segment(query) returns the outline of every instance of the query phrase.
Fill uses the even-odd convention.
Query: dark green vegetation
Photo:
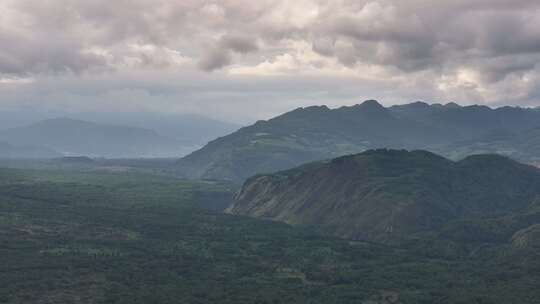
[[[58,157],[50,159],[0,159],[0,168],[44,170],[79,171],[90,172],[143,173],[147,173],[155,175],[168,176],[174,176],[176,172],[174,169],[174,165],[177,160],[176,158],[142,158],[120,159],[91,158],[84,156],[74,156],[70,157]]]
[[[298,168],[273,174],[256,176],[249,179],[238,194],[234,205],[228,210],[232,213],[269,218],[293,224],[313,225],[338,236],[353,239],[391,243],[434,235],[438,239],[449,239],[461,242],[508,242],[515,233],[532,225],[540,222],[540,169],[518,163],[505,157],[494,155],[476,155],[454,162],[426,151],[384,150],[370,150],[363,153],[305,165]]]
[[[179,160],[178,169],[179,173],[188,178],[204,178],[225,179],[240,182],[255,174],[272,172],[292,168],[306,162],[331,158],[375,148],[402,148],[431,150],[447,156],[456,158],[484,151],[509,155],[520,160],[531,163],[537,161],[540,154],[538,131],[540,124],[540,110],[506,107],[494,109],[483,106],[473,106],[461,107],[455,104],[442,105],[438,104],[430,105],[421,102],[386,108],[374,101],[367,101],[360,105],[330,109],[324,106],[300,108],[266,121],[261,121],[227,136],[214,140],[203,148]],[[513,138],[502,142],[492,142],[487,150],[484,144],[484,136],[511,134],[523,134],[517,145]]]
[[[494,239],[464,241],[455,230],[448,230],[449,237],[440,240],[427,237],[396,246],[322,237],[309,229],[295,228],[279,223],[229,215],[207,210],[223,208],[233,189],[230,185],[213,182],[193,182],[133,172],[107,173],[72,170],[68,171],[0,169],[0,303],[305,303],[539,303],[540,263],[538,257],[538,226],[531,226],[515,234],[511,241]],[[524,219],[509,217],[481,223],[483,228],[497,227],[503,230]],[[531,215],[521,214],[533,222],[533,210],[540,208],[539,200],[531,203]],[[429,162],[430,155],[426,160],[419,154],[417,162]],[[481,228],[473,225],[471,232]]]

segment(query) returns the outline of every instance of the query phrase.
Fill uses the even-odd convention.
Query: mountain
[[[182,152],[182,144],[173,139],[162,136],[151,130],[126,126],[102,124],[66,118],[56,118],[42,121],[22,127],[8,129],[0,132],[0,141],[4,141],[14,145],[29,145],[40,146],[57,151],[64,155],[80,155],[106,157],[163,157],[177,155]]]
[[[461,141],[453,143],[443,148],[451,158],[460,158],[467,155],[483,153],[494,153],[506,155],[518,160],[536,165],[540,165],[540,128],[534,128],[520,132],[513,132],[506,130],[495,130],[471,140]]]
[[[255,176],[247,180],[228,212],[235,214],[267,218],[288,223],[320,227],[326,232],[345,238],[383,242],[399,241],[427,233],[437,233],[448,239],[470,240],[474,238],[478,241],[497,239],[507,240],[520,230],[540,222],[540,170],[497,155],[475,155],[456,162],[426,151],[387,150],[381,149],[309,164],[293,169],[272,174]]]
[[[181,150],[170,156],[179,157],[198,149],[210,141],[216,138],[233,132],[240,128],[238,124],[222,121],[195,114],[158,113],[154,112],[93,112],[67,113],[60,111],[40,111],[33,109],[22,108],[20,109],[4,110],[0,112],[0,130],[20,127],[30,125],[40,121],[53,119],[59,117],[69,117],[75,120],[95,122],[99,124],[128,126],[152,130],[181,144]]]
[[[528,108],[512,107],[507,106],[495,109],[485,106],[474,105],[462,107],[454,103],[445,105],[435,104],[431,105],[421,102],[416,102],[412,104],[393,106],[388,109],[397,117],[406,118],[420,122],[431,127],[437,127],[438,129],[447,130],[448,139],[453,141],[462,139],[471,138],[482,135],[493,130],[503,130],[522,131],[540,126],[540,114],[537,110]]]
[[[201,147],[210,141],[220,136],[226,135],[239,129],[240,125],[232,123],[221,121],[195,114],[184,114],[140,113],[135,113],[123,112],[119,113],[109,112],[107,113],[82,113],[71,116],[81,120],[87,120],[105,124],[118,124],[154,130],[161,135],[174,139],[186,146],[192,148],[190,152]]]
[[[231,134],[214,140],[202,148],[181,159],[178,163],[179,174],[189,178],[223,179],[241,182],[255,174],[287,169],[312,161],[331,158],[375,148],[398,148],[434,150],[446,156],[461,155],[453,143],[474,140],[491,132],[498,131],[520,133],[540,127],[540,112],[534,109],[506,107],[494,109],[484,106],[469,106],[463,107],[456,104],[429,104],[421,102],[385,108],[375,100],[369,100],[361,104],[333,109],[323,106],[315,106],[297,109],[266,121],[260,121]],[[533,154],[540,155],[540,149],[536,149]]]
[[[0,142],[0,159],[41,159],[52,158],[61,156],[61,154],[51,149],[44,147],[32,145],[16,146],[4,142]]]

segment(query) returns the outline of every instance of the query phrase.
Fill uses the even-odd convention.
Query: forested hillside
[[[537,259],[538,231],[535,225],[516,234],[511,243],[467,242],[426,238],[399,247],[320,236],[315,230],[291,227],[284,224],[224,214],[204,209],[205,201],[222,202],[232,193],[229,185],[204,182],[190,182],[170,178],[131,173],[105,173],[82,171],[47,171],[0,169],[0,303],[285,303],[468,303],[534,303],[540,300],[536,282],[540,279],[540,264]]]
[[[298,168],[272,174],[255,176],[248,180],[237,195],[234,205],[229,208],[229,213],[268,218],[292,224],[317,226],[328,233],[346,238],[391,243],[400,242],[433,234],[459,241],[492,242],[509,242],[513,234],[540,221],[540,211],[537,205],[540,200],[540,170],[497,155],[477,155],[455,162],[426,151],[385,150],[381,149],[305,165]]]
[[[496,153],[510,156],[528,163],[534,163],[539,160],[540,148],[537,144],[540,125],[540,113],[539,109],[505,107],[493,109],[485,106],[470,106],[462,107],[456,104],[441,105],[437,104],[430,105],[421,102],[385,108],[376,101],[370,100],[361,104],[333,109],[323,106],[313,106],[294,110],[266,121],[260,121],[231,134],[212,141],[202,148],[181,159],[178,163],[177,169],[180,175],[188,178],[225,179],[240,183],[254,174],[267,173],[292,168],[304,163],[356,153],[375,148],[391,148],[426,149],[456,159],[479,153]],[[502,141],[486,141],[486,137],[493,136],[501,137],[506,134],[516,134]]]

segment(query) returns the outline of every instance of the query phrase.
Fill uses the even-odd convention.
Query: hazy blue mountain
[[[240,125],[222,121],[194,114],[157,113],[153,112],[94,112],[68,113],[60,111],[47,112],[30,109],[20,109],[16,110],[8,110],[0,111],[0,130],[26,126],[44,120],[53,119],[59,117],[69,117],[76,120],[90,121],[102,124],[129,126],[153,130],[162,135],[174,139],[182,144],[183,154],[196,150],[211,140],[235,131],[240,128]],[[178,157],[183,155],[177,153],[174,156]]]
[[[109,157],[155,157],[174,156],[182,153],[183,145],[176,140],[160,135],[152,130],[126,126],[102,124],[65,118],[59,118],[42,121],[22,127],[8,129],[0,132],[0,140],[15,145],[30,145],[46,147],[59,152],[63,155],[79,155]]]
[[[267,218],[288,223],[320,227],[325,231],[341,237],[363,240],[388,242],[404,240],[425,233],[436,233],[445,238],[463,241],[474,240],[478,242],[495,240],[508,241],[519,231],[537,223],[540,219],[540,170],[497,155],[475,155],[456,162],[426,151],[385,150],[369,150],[369,151],[326,161],[311,163],[297,168],[271,174],[255,176],[247,180],[228,211],[235,214]]]
[[[520,133],[540,126],[540,112],[534,109],[506,107],[494,109],[484,106],[469,106],[463,107],[453,103],[444,105],[419,102],[386,108],[374,100],[370,100],[358,105],[333,109],[323,106],[316,106],[297,109],[266,121],[260,121],[231,134],[217,139],[180,160],[178,164],[179,174],[191,178],[224,179],[240,182],[251,175],[291,168],[303,163],[355,153],[374,148],[400,148],[433,150],[447,156],[462,155],[453,144],[473,140],[496,131]],[[540,149],[531,153],[540,156]]]
[[[208,142],[218,137],[226,135],[239,129],[240,125],[232,123],[221,121],[195,114],[177,114],[149,113],[139,112],[135,113],[125,112],[111,112],[107,113],[82,113],[70,116],[83,120],[88,120],[106,124],[117,124],[149,129],[153,130],[166,137],[173,138],[187,146],[192,146],[194,150],[201,147]]]

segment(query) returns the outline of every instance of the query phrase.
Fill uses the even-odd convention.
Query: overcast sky
[[[296,107],[314,104],[347,105],[374,98],[386,105],[421,100],[444,103],[540,106],[540,1],[536,0],[417,0],[384,1],[338,0],[97,0],[0,0],[0,104],[2,110],[19,109],[77,112],[92,111],[150,111],[172,113],[198,113],[217,118],[243,122],[269,117]]]

